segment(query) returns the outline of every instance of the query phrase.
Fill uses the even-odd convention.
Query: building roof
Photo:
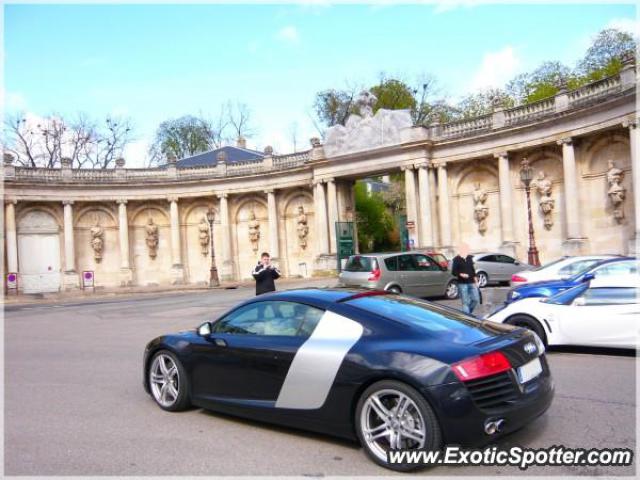
[[[178,160],[176,163],[177,168],[201,166],[209,166],[214,167],[217,163],[217,157],[220,152],[226,153],[226,163],[233,163],[251,161],[260,161],[265,157],[265,153],[254,150],[232,146],[225,146],[220,148],[198,154]]]

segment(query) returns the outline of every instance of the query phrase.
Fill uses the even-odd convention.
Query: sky
[[[247,146],[261,150],[268,144],[281,154],[293,151],[292,131],[296,131],[296,149],[308,149],[310,137],[319,135],[312,119],[315,94],[324,89],[374,85],[382,72],[419,85],[420,75],[434,75],[441,92],[453,100],[483,88],[501,86],[518,73],[531,70],[545,60],[558,60],[572,67],[581,58],[595,34],[603,28],[614,27],[638,33],[638,25],[634,4],[455,4],[401,5],[331,4],[317,1],[312,4],[270,5],[263,4],[129,5],[125,4],[87,5],[8,4],[4,6],[4,85],[6,113],[21,111],[36,117],[57,113],[66,117],[82,112],[97,120],[111,114],[129,117],[133,123],[135,140],[124,153],[129,167],[144,166],[147,147],[161,121],[189,114],[217,117],[221,105],[229,100],[249,105],[254,133]]]

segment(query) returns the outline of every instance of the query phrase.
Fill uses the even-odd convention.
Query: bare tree
[[[298,126],[298,122],[295,121],[290,124],[289,129],[289,133],[291,141],[293,148],[293,153],[297,152]]]
[[[235,138],[249,138],[255,134],[255,130],[251,125],[251,112],[249,108],[246,104],[239,102],[232,103],[230,100],[227,104],[227,116],[229,125]]]

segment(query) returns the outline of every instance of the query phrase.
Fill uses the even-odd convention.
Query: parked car
[[[570,277],[589,268],[604,259],[620,257],[619,255],[592,255],[588,256],[565,256],[535,268],[514,273],[511,278],[511,286],[514,287],[528,283],[566,278]]]
[[[398,253],[379,253],[352,255],[348,258],[345,267],[339,275],[339,285],[347,287],[355,287],[384,290],[421,297],[432,297],[443,296],[449,299],[455,299],[458,295],[458,287],[457,282],[447,267],[443,267],[436,259],[421,252],[402,252]]]
[[[531,269],[531,266],[512,257],[501,253],[493,252],[480,252],[478,253],[472,253],[474,264],[478,279],[478,283],[481,288],[485,287],[490,284],[508,283],[511,279],[513,274],[521,271]]]
[[[161,410],[182,411],[191,405],[224,413],[360,441],[365,453],[375,462],[390,469],[407,471],[419,467],[416,463],[393,464],[388,461],[388,451],[399,449],[418,452],[440,450],[444,445],[479,446],[526,426],[546,411],[553,400],[554,387],[543,344],[535,334],[525,329],[478,320],[453,309],[412,297],[385,292],[342,289],[300,289],[257,296],[231,309],[214,322],[204,322],[198,329],[157,337],[146,345],[142,362],[143,386]]]
[[[636,348],[640,346],[638,342],[638,319],[640,315],[640,302],[638,294],[640,287],[640,281],[637,274],[632,277],[620,275],[604,276],[585,282],[546,298],[528,298],[506,305],[484,318],[491,321],[529,328],[533,331],[548,345],[571,345],[626,348]]]
[[[632,257],[616,257],[603,260],[597,262],[589,268],[567,279],[553,280],[541,282],[535,282],[519,286],[512,289],[507,293],[506,303],[509,303],[532,297],[549,297],[557,293],[593,279],[608,276],[627,276],[629,282],[633,281],[633,278],[638,275],[638,260]]]

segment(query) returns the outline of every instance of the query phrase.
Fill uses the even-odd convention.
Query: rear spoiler
[[[346,302],[360,298],[373,296],[392,295],[396,293],[383,290],[368,290],[370,291],[365,291],[354,294],[336,301],[336,303],[342,303]]]

